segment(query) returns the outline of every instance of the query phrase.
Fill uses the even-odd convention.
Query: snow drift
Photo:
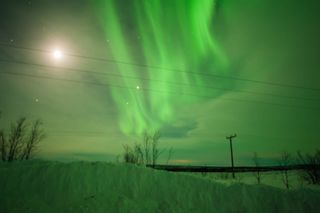
[[[186,175],[154,170],[133,165],[96,162],[74,162],[70,163],[30,161],[31,162],[0,163],[0,212],[82,212],[164,212],[247,212],[317,212],[320,208],[320,192],[308,189],[285,190],[263,185],[247,185],[238,183],[228,186],[205,179]]]

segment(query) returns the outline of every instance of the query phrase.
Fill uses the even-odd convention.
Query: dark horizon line
[[[234,173],[245,172],[255,172],[260,171],[258,172],[278,171],[299,170],[310,170],[314,168],[314,165],[306,164],[296,164],[284,166],[279,165],[271,166],[236,166],[232,168],[231,166],[208,166],[176,165],[172,165],[156,164],[158,165],[147,164],[146,167],[153,168],[153,169],[169,171],[174,172],[199,172],[203,173],[208,172],[225,172],[229,173],[236,172]]]

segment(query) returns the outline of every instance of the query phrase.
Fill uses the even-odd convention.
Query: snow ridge
[[[263,185],[249,185],[236,183],[229,186],[209,180],[193,176],[154,170],[134,165],[97,162],[73,162],[69,163],[37,161],[24,162],[0,163],[0,212],[111,212],[141,212],[145,213],[152,212],[202,212],[249,212],[316,212],[320,207],[320,192],[308,189],[285,190]]]

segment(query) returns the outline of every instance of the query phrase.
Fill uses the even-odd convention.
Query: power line
[[[43,79],[51,80],[68,82],[75,83],[92,85],[99,86],[103,86],[114,87],[124,89],[134,89],[134,87],[123,86],[121,85],[106,84],[94,82],[77,80],[70,79],[58,78],[46,76],[36,75],[23,73],[15,72],[5,72],[1,71],[0,74],[4,74],[8,75],[24,77]],[[287,107],[301,109],[315,110],[319,112],[320,108],[316,107],[312,107],[300,105],[294,105],[277,103],[261,101],[249,100],[242,99],[228,98],[218,98],[220,99],[228,101],[237,102],[249,103],[258,104],[273,105],[274,106]],[[139,91],[144,91],[146,92],[166,94],[181,96],[190,96],[202,98],[214,98],[216,97],[210,96],[201,95],[193,94],[176,92],[168,91],[155,90],[146,88],[140,88]]]
[[[80,69],[71,68],[58,66],[52,66],[35,63],[31,63],[29,62],[12,60],[0,59],[0,62],[5,63],[17,64],[24,65],[28,65],[43,68],[56,69],[60,69],[67,70],[73,72],[77,72],[91,74],[95,74],[107,76],[119,77],[123,78],[140,80],[145,81],[149,81],[158,82],[164,84],[168,84],[176,86],[183,86],[200,88],[218,90],[227,91],[231,91],[235,92],[252,94],[257,95],[262,95],[275,97],[282,98],[286,98],[299,100],[314,101],[320,101],[320,99],[315,98],[311,98],[292,96],[283,95],[275,94],[270,93],[256,92],[245,90],[225,88],[214,87],[212,86],[207,86],[192,84],[177,82],[160,80],[156,79],[141,77],[130,76],[106,71],[106,72],[93,71]]]
[[[232,80],[249,82],[254,83],[272,86],[284,87],[297,89],[301,89],[315,91],[319,92],[320,88],[314,88],[291,84],[287,84],[268,81],[256,80],[252,79],[242,78],[231,76],[227,76],[215,74],[200,72],[187,71],[185,70],[170,68],[158,66],[143,64],[139,63],[122,61],[123,60],[108,59],[97,57],[88,56],[82,55],[77,54],[65,53],[65,55],[73,57],[83,58],[83,59],[99,61],[109,63],[114,63],[127,65],[140,67],[152,69],[165,70],[183,73],[186,73],[196,75],[200,75],[208,77],[212,77]],[[6,43],[0,43],[0,46],[29,51],[47,53],[51,53],[50,51],[36,48],[32,48],[21,46],[5,44]]]

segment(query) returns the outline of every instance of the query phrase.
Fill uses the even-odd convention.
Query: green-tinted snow
[[[0,212],[95,212],[189,212],[309,212],[316,212],[320,207],[320,192],[307,189],[292,190],[288,191],[267,186],[261,186],[238,184],[228,186],[201,178],[193,177],[189,175],[176,174],[139,167],[133,165],[102,163],[79,162],[69,163],[41,162],[19,162],[8,164],[0,163]]]

